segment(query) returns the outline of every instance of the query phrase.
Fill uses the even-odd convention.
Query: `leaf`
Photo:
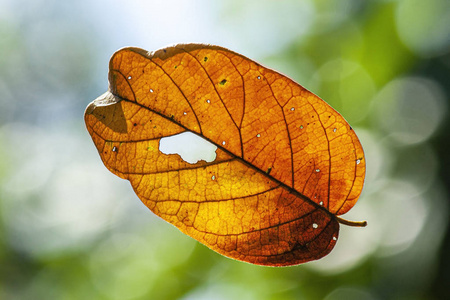
[[[85,111],[85,123],[106,167],[115,174],[129,181],[142,202],[156,214],[215,251],[231,258],[256,264],[272,266],[294,265],[323,257],[331,251],[337,240],[340,223],[355,226],[365,226],[365,222],[346,221],[336,216],[345,213],[355,204],[362,190],[365,173],[365,162],[363,150],[357,136],[342,116],[321,99],[290,79],[243,56],[221,47],[196,44],[172,46],[152,53],[136,48],[127,48],[117,51],[110,60],[109,90],[90,104]],[[175,154],[167,155],[159,151],[159,139],[184,132],[192,132],[216,145],[216,159],[211,162],[201,161],[191,165]]]

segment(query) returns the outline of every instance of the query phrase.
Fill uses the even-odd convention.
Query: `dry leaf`
[[[357,136],[342,116],[321,99],[290,79],[243,56],[221,47],[196,44],[187,44],[167,48],[151,53],[135,48],[125,48],[115,53],[110,61],[109,90],[89,105],[85,114],[85,123],[106,167],[115,174],[130,181],[139,198],[156,214],[177,227],[183,232],[223,255],[239,260],[261,265],[276,266],[294,265],[323,257],[331,251],[337,240],[340,223],[355,226],[365,226],[365,222],[350,222],[337,217],[352,208],[361,193],[365,174],[365,162],[363,150]],[[192,132],[216,145],[216,158],[213,162],[200,161],[194,164],[187,163],[175,154],[166,155],[158,149],[161,138],[176,135],[185,132]]]

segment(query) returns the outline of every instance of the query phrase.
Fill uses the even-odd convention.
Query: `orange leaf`
[[[365,222],[346,221],[336,216],[345,213],[355,204],[362,190],[365,173],[365,162],[363,150],[357,136],[342,116],[321,99],[290,79],[243,56],[221,47],[196,44],[172,46],[152,53],[136,48],[125,48],[115,53],[110,61],[109,90],[90,104],[85,111],[85,123],[106,167],[115,174],[130,181],[139,198],[156,214],[177,227],[183,232],[225,256],[259,265],[278,266],[293,265],[320,258],[328,254],[336,243],[340,223],[355,226],[365,226]],[[177,155],[167,155],[159,151],[159,139],[184,132],[195,133],[217,146],[216,159],[212,162],[187,163]]]

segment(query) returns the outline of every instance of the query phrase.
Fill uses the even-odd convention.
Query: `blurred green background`
[[[450,0],[295,0],[266,1],[98,0],[59,1],[55,0],[0,0],[0,299],[371,299],[450,299],[450,239],[449,228],[450,138],[449,98],[450,94]],[[104,167],[84,126],[83,113],[88,103],[106,90],[109,57],[120,47],[133,46],[154,50],[170,44],[192,42],[211,43],[227,47],[287,75],[323,98],[342,114],[357,131],[366,153],[367,173],[365,188],[357,205],[343,217],[353,220],[368,220],[367,228],[341,227],[340,239],[332,253],[319,261],[289,268],[271,268],[255,266],[222,257],[183,234],[151,213],[134,194],[129,183],[114,176]]]

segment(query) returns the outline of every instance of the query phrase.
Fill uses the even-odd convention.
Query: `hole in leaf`
[[[224,79],[220,82],[219,83],[220,85],[224,85],[228,82],[226,81],[228,80]]]
[[[154,92],[153,89],[150,89],[150,92],[153,93]]]
[[[168,137],[165,137],[160,140],[159,146],[159,150],[163,153],[168,155],[171,154],[178,154],[185,161],[191,164],[194,164],[201,160],[208,162],[213,162],[216,158],[216,154],[217,146],[202,138],[190,132],[185,132],[179,134]]]
[[[318,224],[314,223],[313,222],[312,226],[315,230],[316,229],[318,228]]]

